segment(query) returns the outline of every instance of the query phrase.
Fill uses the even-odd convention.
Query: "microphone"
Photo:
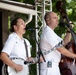
[[[69,29],[70,25],[67,23],[65,23],[62,21],[58,24],[63,27],[67,26]]]
[[[59,24],[59,26],[64,27],[66,26],[64,22],[62,21],[60,21]]]
[[[31,27],[26,27],[25,30],[34,30],[39,29],[39,27],[29,28]]]

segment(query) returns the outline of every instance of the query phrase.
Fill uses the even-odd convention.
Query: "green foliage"
[[[72,21],[74,24],[73,30],[76,32],[76,24],[75,26],[76,22],[76,18],[75,20],[76,14],[75,15],[76,11],[76,0],[62,0],[63,2],[62,8],[66,11],[68,19],[70,20],[68,21]],[[59,36],[63,36],[61,35],[65,34],[66,30],[67,30],[66,27],[64,27],[58,26],[55,30],[55,31]],[[56,8],[56,4],[58,0],[53,0],[53,11],[55,11],[60,17],[60,14],[57,10]]]

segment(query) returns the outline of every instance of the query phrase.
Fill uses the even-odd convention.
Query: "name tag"
[[[50,61],[47,62],[47,67],[50,68],[52,68],[52,62]]]

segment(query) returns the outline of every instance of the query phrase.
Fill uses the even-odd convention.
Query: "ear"
[[[14,26],[14,30],[17,30],[17,26],[15,24]]]
[[[50,19],[45,20],[47,21],[48,24],[50,21]]]

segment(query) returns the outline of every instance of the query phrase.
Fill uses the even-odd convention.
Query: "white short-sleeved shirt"
[[[30,57],[31,56],[30,49],[31,46],[28,40],[23,38],[22,40],[15,32],[13,33],[11,33],[8,38],[7,41],[6,41],[4,46],[2,52],[4,52],[8,54],[10,58],[14,58],[14,57],[19,58],[23,58],[25,61],[27,57],[26,54],[26,50],[24,42],[24,39],[26,41],[28,52],[28,57]]]
[[[62,37],[61,39],[49,26],[46,26],[42,33],[40,43],[40,47],[42,51],[47,50],[45,51],[50,50],[56,45],[60,42],[62,41]],[[59,53],[56,49],[50,52],[50,53],[45,56],[46,61],[50,60],[51,62],[51,60],[55,62],[60,62],[61,56],[60,51]]]

